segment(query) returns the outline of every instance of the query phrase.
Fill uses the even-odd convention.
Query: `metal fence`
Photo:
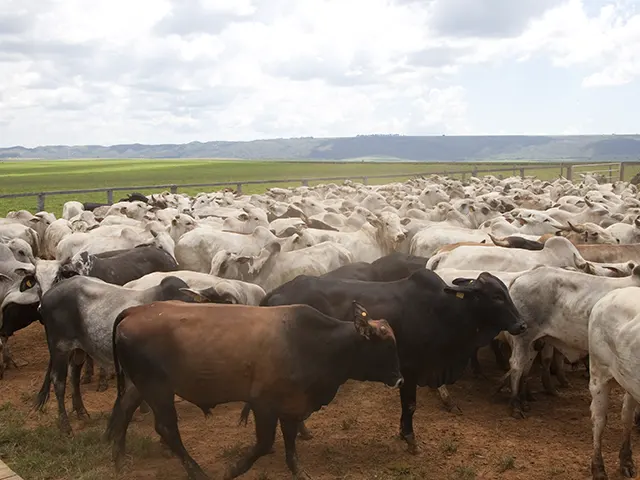
[[[487,163],[487,168],[477,168],[462,170],[444,170],[436,172],[423,172],[384,174],[380,175],[359,175],[330,177],[274,179],[189,184],[174,184],[131,186],[69,190],[0,194],[0,199],[9,198],[37,197],[37,211],[44,211],[47,197],[52,196],[106,192],[106,203],[112,204],[114,192],[123,191],[168,190],[176,194],[180,189],[191,188],[220,187],[235,187],[236,191],[241,193],[244,185],[296,183],[306,186],[311,182],[326,182],[350,180],[361,180],[366,186],[370,179],[385,179],[406,177],[407,178],[434,175],[444,175],[452,177],[460,176],[463,181],[467,175],[476,176],[480,174],[494,174],[503,172],[524,178],[527,170],[547,170],[554,169],[559,170],[559,175],[572,181],[575,170],[585,167],[608,167],[604,170],[597,170],[598,173],[607,172],[611,181],[613,173],[618,173],[618,179],[623,180],[625,163],[571,164],[565,163],[543,164],[511,164],[503,166]]]

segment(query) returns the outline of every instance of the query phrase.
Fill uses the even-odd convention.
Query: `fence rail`
[[[575,169],[585,167],[593,167],[608,166],[609,179],[611,180],[613,172],[619,172],[619,179],[623,180],[625,163],[570,164],[560,163],[552,164],[511,164],[504,166],[492,164],[485,165],[494,165],[487,168],[477,168],[462,170],[445,170],[434,172],[396,173],[392,174],[362,175],[279,179],[252,180],[206,183],[149,185],[65,190],[0,194],[0,199],[11,198],[37,197],[37,211],[44,211],[46,198],[50,196],[106,192],[106,203],[113,204],[113,193],[120,191],[165,190],[169,189],[173,193],[177,193],[179,189],[213,187],[235,187],[240,194],[244,185],[278,184],[287,183],[299,183],[304,186],[308,186],[310,182],[323,182],[353,180],[362,180],[363,184],[368,184],[369,179],[378,179],[437,175],[456,176],[460,175],[464,181],[466,175],[476,176],[480,174],[507,172],[524,177],[527,170],[538,170],[560,169],[559,175],[571,180]],[[606,170],[596,171],[601,173]]]

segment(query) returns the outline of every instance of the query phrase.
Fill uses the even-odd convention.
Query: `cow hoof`
[[[92,381],[92,377],[89,375],[83,375],[81,379],[81,384],[90,384]]]
[[[59,428],[62,434],[72,438],[73,434],[70,424],[67,420],[66,422],[62,422],[59,424]]]
[[[107,390],[108,389],[108,385],[105,383],[99,383],[97,387],[97,392],[103,392]]]
[[[295,474],[293,475],[293,479],[296,480],[310,480],[314,479],[306,472],[307,471],[301,470]]]
[[[636,474],[635,466],[634,465],[632,461],[629,462],[624,464],[620,464],[620,471],[622,475],[626,478],[635,478]]]
[[[306,431],[304,432],[299,432],[299,438],[304,441],[308,441],[314,438],[312,434],[310,432]]]
[[[76,410],[76,412],[75,412],[78,419],[87,421],[91,419],[91,418],[88,412],[84,408],[80,410]]]
[[[592,474],[592,480],[608,480],[608,477],[605,470],[604,465],[592,462],[591,468]]]
[[[453,404],[446,409],[451,413],[458,415],[462,415],[463,412],[457,404]]]

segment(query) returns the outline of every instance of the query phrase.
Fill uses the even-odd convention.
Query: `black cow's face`
[[[514,336],[523,333],[527,328],[526,324],[522,319],[510,296],[507,288],[501,280],[487,272],[482,272],[476,280],[466,279],[457,279],[453,281],[457,288],[449,293],[454,293],[460,298],[468,294],[474,301],[474,306],[480,316],[480,328],[497,329],[497,332],[505,330]]]

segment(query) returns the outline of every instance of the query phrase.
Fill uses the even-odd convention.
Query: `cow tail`
[[[49,398],[51,386],[51,375],[53,363],[50,356],[43,384],[36,398],[34,406],[34,410],[43,411],[44,407],[47,402]]]
[[[113,326],[112,335],[112,351],[115,373],[116,373],[117,387],[117,394],[118,398],[122,397],[125,392],[125,375],[118,358],[116,344],[116,338],[117,328],[121,322],[126,316],[128,310],[125,310],[117,316]]]
[[[248,420],[249,415],[252,409],[251,404],[249,403],[245,403],[245,405],[242,410],[240,415],[240,419],[238,423],[238,425],[242,425],[244,422],[244,426],[247,426]]]

